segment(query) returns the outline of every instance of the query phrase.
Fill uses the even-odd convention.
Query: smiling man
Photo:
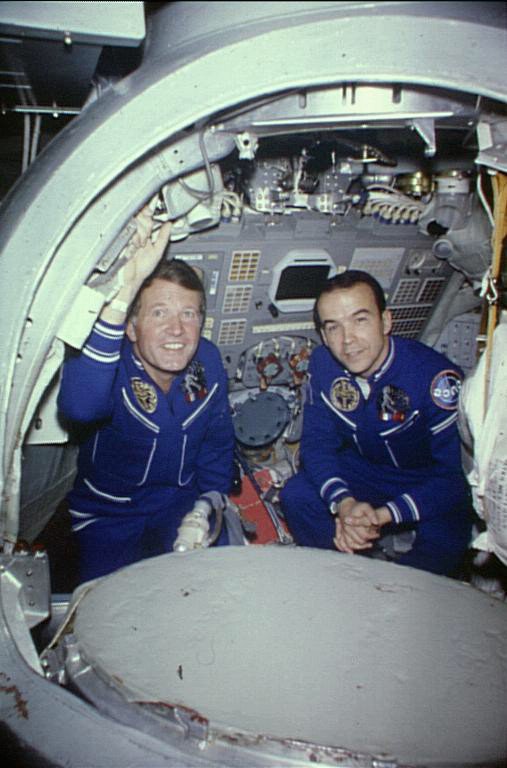
[[[468,486],[461,467],[461,452],[456,420],[462,372],[444,356],[418,342],[390,335],[392,320],[381,286],[370,274],[352,269],[329,280],[315,304],[314,318],[324,343],[312,354],[301,444],[301,469],[281,493],[282,510],[297,544],[322,548],[333,548],[346,553],[361,553],[442,574],[454,575],[469,544],[471,528],[471,506]]]
[[[138,300],[132,309],[127,327],[127,335],[133,345],[134,352],[142,363],[147,373],[164,392],[168,392],[175,377],[186,368],[193,358],[199,344],[201,324],[204,314],[204,301],[202,289],[197,278],[184,263],[173,262],[159,270],[151,279],[146,281]],[[172,282],[177,279],[183,282]]]
[[[71,356],[65,361],[59,396],[59,408],[66,419],[81,425],[85,438],[80,446],[77,478],[68,499],[79,555],[80,581],[99,577],[138,560],[172,550],[181,521],[200,495],[214,491],[227,495],[232,481],[234,436],[227,395],[227,379],[217,347],[200,336],[205,314],[205,295],[203,285],[192,268],[182,261],[161,261],[170,233],[170,225],[163,226],[154,245],[151,241],[151,219],[146,209],[137,217],[138,230],[131,244],[131,256],[123,270],[121,285],[114,299],[105,306],[80,354]],[[225,528],[217,543],[227,543]]]

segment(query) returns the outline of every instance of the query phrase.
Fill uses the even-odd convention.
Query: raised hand
[[[104,306],[101,313],[101,318],[107,322],[118,324],[123,323],[129,307],[143,282],[152,272],[161,260],[168,243],[172,226],[171,222],[164,223],[160,228],[153,243],[152,238],[154,221],[149,203],[135,217],[136,231],[132,236],[122,255],[126,262],[121,268],[115,278],[117,287],[114,291],[111,302]]]
[[[123,299],[129,301],[133,299],[142,283],[156,267],[163,255],[168,243],[172,226],[171,222],[164,223],[158,231],[155,242],[152,242],[152,234],[154,221],[148,204],[139,213],[135,218],[137,229],[127,246],[125,254],[128,260],[121,271],[121,291]]]

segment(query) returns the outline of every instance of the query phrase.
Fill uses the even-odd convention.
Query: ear
[[[386,309],[382,314],[383,329],[384,335],[388,335],[391,331],[392,327],[392,315],[390,310]]]
[[[135,329],[135,323],[134,323],[131,318],[128,322],[126,330],[126,334],[129,339],[134,344],[137,340],[137,335]]]

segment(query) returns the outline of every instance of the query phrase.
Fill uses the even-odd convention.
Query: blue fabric
[[[458,569],[469,542],[471,529],[470,522],[469,505],[465,504],[462,509],[456,511],[451,514],[432,519],[430,523],[408,524],[385,526],[381,531],[416,530],[416,537],[412,549],[406,554],[390,558],[401,564],[444,575],[451,575]],[[281,493],[281,500],[286,522],[296,543],[302,546],[334,550],[335,519],[304,472],[300,472],[294,477],[290,479]],[[364,556],[378,556],[381,550],[377,547],[373,552],[365,551],[359,553]]]
[[[177,509],[166,509],[159,513],[148,516],[129,516],[99,517],[93,523],[74,534],[78,545],[79,555],[79,579],[81,583],[107,574],[143,559],[157,556],[172,551],[173,544],[177,536],[177,530],[182,518],[193,506],[189,496],[186,501],[179,499]],[[214,546],[223,546],[229,543],[227,528],[224,524]],[[210,530],[214,531],[215,519],[214,513],[210,518]]]
[[[301,451],[302,468],[281,493],[282,510],[296,542],[302,545],[333,549],[334,520],[329,511],[331,503],[350,496],[376,507],[388,505],[394,524],[383,527],[382,532],[412,529],[417,533],[412,551],[396,558],[397,562],[441,573],[451,573],[468,547],[471,531],[471,506],[469,488],[461,468],[461,450],[457,425],[457,388],[463,373],[444,356],[415,341],[391,337],[387,359],[368,380],[370,391],[365,397],[356,379],[337,362],[325,346],[313,352],[309,367],[309,383],[305,405]]]
[[[166,395],[149,376],[136,356],[122,326],[115,326],[98,320],[81,354],[70,356],[64,365],[58,403],[63,417],[82,426],[88,434],[79,449],[77,478],[68,499],[79,548],[82,579],[93,578],[145,557],[171,550],[182,518],[201,494],[210,491],[229,492],[232,483],[234,436],[227,394],[227,378],[218,350],[211,342],[201,339],[193,361],[200,366],[201,388],[196,390],[185,372],[174,379]]]

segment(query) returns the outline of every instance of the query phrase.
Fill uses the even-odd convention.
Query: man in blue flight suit
[[[59,396],[59,407],[65,418],[86,426],[89,434],[80,447],[77,478],[68,498],[73,531],[77,539],[81,582],[99,577],[138,560],[172,550],[182,518],[190,511],[199,496],[208,492],[228,493],[232,482],[234,436],[227,395],[227,379],[217,347],[200,336],[206,306],[203,286],[193,269],[181,261],[160,262],[170,235],[170,223],[163,225],[154,244],[151,240],[151,217],[145,208],[137,218],[137,231],[129,248],[134,251],[123,269],[118,293],[103,309],[81,353],[70,357],[65,361]],[[228,543],[225,528],[217,543]]]
[[[462,372],[443,355],[416,341],[390,335],[391,318],[381,286],[370,274],[352,269],[329,280],[315,304],[314,318],[324,343],[311,354],[301,447],[301,469],[287,484],[281,494],[281,506],[296,544],[375,556],[439,574],[454,575],[467,548],[471,532],[471,509],[469,489],[461,467],[460,441],[457,429],[457,408]]]

